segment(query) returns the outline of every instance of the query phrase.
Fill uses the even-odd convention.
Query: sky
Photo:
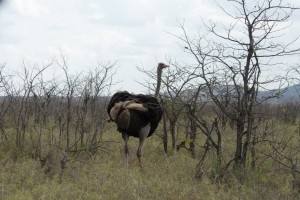
[[[155,69],[158,62],[167,62],[167,58],[182,60],[189,59],[181,47],[177,38],[170,33],[179,34],[181,30],[178,25],[184,21],[188,31],[196,33],[197,29],[201,24],[201,20],[206,19],[223,22],[228,19],[212,0],[103,0],[4,0],[0,8],[0,64],[13,71],[20,71],[24,63],[29,66],[46,64],[54,58],[58,58],[63,54],[67,59],[70,72],[76,74],[97,66],[97,63],[117,62],[118,69],[115,79],[119,82],[118,89],[126,90],[137,93],[145,91],[145,87],[138,83],[147,81],[147,77],[136,69],[140,67],[147,69]],[[293,19],[295,21],[288,31],[292,37],[299,33],[300,27],[300,16],[298,12]],[[290,2],[299,4],[298,0],[290,0]],[[54,70],[58,75],[63,72],[59,70]]]

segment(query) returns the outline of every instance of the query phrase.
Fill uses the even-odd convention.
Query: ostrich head
[[[155,94],[155,97],[158,97],[159,95],[161,85],[162,75],[162,71],[165,67],[166,68],[170,66],[163,63],[159,63],[157,67],[157,82]]]

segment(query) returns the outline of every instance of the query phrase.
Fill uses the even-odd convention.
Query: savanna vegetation
[[[298,83],[300,79],[299,66],[291,67],[286,70],[285,76],[262,76],[269,66],[280,67],[285,63],[279,60],[300,54],[300,49],[292,44],[297,40],[285,41],[278,40],[292,14],[299,9],[281,1],[261,0],[250,2],[243,1],[228,1],[236,11],[224,10],[225,14],[232,19],[232,25],[222,26],[211,21],[203,22],[203,33],[191,38],[183,23],[181,26],[181,35],[175,35],[181,43],[184,51],[190,55],[191,59],[188,64],[183,61],[168,59],[170,67],[165,70],[162,79],[162,89],[160,93],[161,105],[164,111],[162,120],[154,135],[145,141],[141,168],[135,153],[139,141],[130,137],[129,144],[130,149],[129,164],[125,163],[123,140],[115,125],[106,121],[108,117],[106,108],[112,94],[112,86],[118,84],[114,77],[117,72],[117,63],[100,63],[92,70],[75,75],[70,73],[67,60],[63,55],[44,66],[23,66],[23,70],[16,73],[10,73],[4,63],[0,69],[0,160],[1,172],[0,181],[1,199],[299,199],[300,193],[300,130],[299,101],[279,101],[286,91],[282,84]],[[153,94],[156,77],[155,71],[138,68],[148,76],[150,81],[144,84],[146,90]],[[62,71],[63,76],[52,78],[46,76],[53,67]],[[279,88],[262,94],[270,82],[277,84]]]

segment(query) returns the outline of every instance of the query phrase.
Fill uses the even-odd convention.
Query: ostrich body
[[[113,95],[108,105],[107,110],[111,120],[117,124],[118,130],[122,135],[125,142],[125,149],[126,161],[128,165],[128,156],[129,152],[128,143],[129,136],[139,138],[139,146],[137,152],[137,156],[141,164],[142,147],[145,139],[150,136],[154,133],[162,117],[162,109],[158,97],[160,89],[162,70],[169,66],[159,62],[157,69],[157,87],[155,92],[155,96],[140,94],[135,95],[125,91],[118,92]]]

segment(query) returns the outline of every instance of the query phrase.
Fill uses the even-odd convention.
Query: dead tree
[[[284,4],[283,1],[258,0],[250,4],[244,0],[240,1],[226,1],[238,12],[232,12],[220,7],[227,16],[231,18],[232,23],[224,26],[224,29],[220,29],[218,24],[212,21],[204,22],[204,26],[208,32],[200,34],[198,38],[191,38],[182,24],[183,35],[177,37],[183,42],[184,50],[193,57],[197,65],[194,72],[200,75],[208,89],[210,97],[214,103],[227,117],[235,122],[236,126],[236,143],[233,161],[236,167],[245,166],[249,149],[251,145],[251,139],[254,135],[255,120],[257,116],[255,108],[260,103],[257,97],[258,90],[267,83],[274,82],[279,79],[263,80],[261,75],[263,69],[270,65],[277,66],[278,62],[272,60],[272,58],[282,58],[300,53],[299,47],[293,47],[294,40],[287,42],[280,42],[274,39],[278,37],[278,32],[285,30],[280,25],[288,21],[293,13],[298,8],[294,7],[289,4]],[[215,88],[223,87],[223,83],[227,83],[227,91],[231,91],[232,101],[225,106],[220,95]],[[239,35],[233,33],[239,30]]]

